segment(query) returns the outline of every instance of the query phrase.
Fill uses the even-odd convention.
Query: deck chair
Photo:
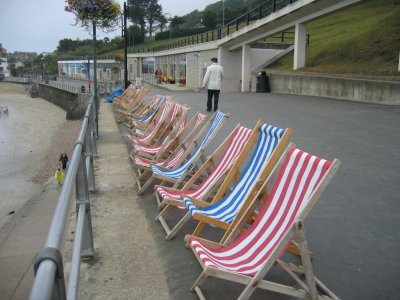
[[[176,164],[184,154],[186,149],[193,143],[198,135],[209,122],[209,117],[200,113],[197,113],[179,134],[169,141],[164,144],[154,156],[154,158],[147,158],[134,155],[141,153],[136,153],[130,156],[136,169],[140,180],[144,178],[148,178],[152,173],[151,165],[156,165],[163,166],[167,168],[174,168]]]
[[[257,287],[275,292],[306,299],[322,299],[318,293],[317,288],[328,297],[323,299],[338,299],[331,291],[314,276],[304,232],[304,221],[338,169],[340,162],[336,159],[332,162],[316,157],[293,147],[281,159],[271,175],[265,182],[258,193],[257,198],[266,198],[253,224],[249,228],[245,227],[247,220],[253,213],[254,207],[249,207],[223,244],[211,242],[197,237],[189,236],[185,238],[193,251],[202,267],[203,271],[192,287],[201,299],[205,298],[199,286],[210,276],[244,284],[245,288],[237,299],[248,299]],[[293,238],[297,240],[300,245],[302,266],[296,266],[285,262],[280,258]],[[280,283],[269,281],[264,278],[275,264],[287,272],[299,286],[288,286]],[[305,279],[297,274],[304,275]]]
[[[131,116],[142,107],[142,103],[144,98],[150,90],[147,88],[142,88],[144,87],[141,88],[136,90],[134,95],[127,101],[127,103],[123,102],[120,106],[116,111],[119,115],[118,121],[121,122],[126,122],[128,117]]]
[[[132,142],[134,144],[138,144],[138,143],[146,145],[150,145],[157,134],[159,130],[164,129],[163,125],[165,125],[166,119],[169,119],[169,115],[173,112],[176,102],[171,99],[172,98],[167,97],[163,104],[158,111],[152,121],[147,127],[145,131],[144,131],[142,135],[130,134],[129,133],[128,137]]]
[[[168,239],[172,237],[184,224],[184,222],[180,222],[171,230],[164,217],[171,208],[180,206],[173,205],[177,202],[181,202],[182,195],[189,195],[198,199],[207,200],[218,188],[222,183],[230,168],[243,149],[250,138],[252,130],[244,127],[239,124],[225,140],[181,189],[175,189],[166,187],[159,185],[155,185],[155,195],[160,208],[166,206],[160,214],[156,218],[162,225],[167,234]],[[196,183],[205,172],[208,175],[197,185]]]
[[[155,185],[155,193],[159,206],[164,206],[167,200],[175,200],[179,201],[183,195],[188,195],[200,199],[207,199],[213,190],[218,188],[229,169],[241,152],[251,136],[252,130],[238,124],[231,133],[199,169],[181,189],[175,189],[159,185]],[[203,173],[207,173],[207,177],[199,184],[196,184],[203,174]]]
[[[225,122],[231,115],[218,111],[209,120],[207,125],[202,129],[191,145],[186,149],[181,157],[174,163],[177,167],[170,169],[151,164],[152,174],[148,180],[142,185],[139,179],[138,181],[139,187],[138,195],[141,195],[157,178],[163,182],[169,182],[175,185],[172,187],[177,187],[182,181],[195,167],[197,162],[201,157],[205,161],[204,156],[205,150],[223,126]]]
[[[128,103],[134,96],[138,89],[134,86],[131,83],[125,90],[122,95],[115,97],[112,102],[112,106],[114,110],[119,108],[121,107],[123,103]]]
[[[202,124],[206,117],[206,115],[198,112],[187,124],[186,120],[175,125],[170,135],[165,137],[165,139],[160,142],[160,145],[154,145],[150,146],[142,145],[135,145],[130,155],[131,158],[134,159],[134,157],[142,157],[153,160],[152,162],[147,161],[147,165],[150,169],[150,164],[152,163],[159,158],[163,159],[171,155],[183,140],[184,136],[188,134],[193,125],[193,129],[199,128],[199,125]]]
[[[151,142],[147,144],[140,141],[133,142],[133,151],[135,152],[137,148],[135,147],[161,147],[168,144],[168,142],[178,135],[185,127],[187,123],[187,116],[190,109],[186,104],[182,104],[175,102],[174,106],[170,114],[165,119],[160,126],[156,133],[152,138]]]
[[[160,107],[164,102],[167,96],[157,95],[150,100],[138,113],[139,114],[131,115],[128,118],[129,124],[125,123],[127,127],[131,128],[131,133],[140,130],[143,132],[150,123],[155,116],[157,112]]]
[[[207,202],[185,195],[182,200],[170,204],[186,207],[187,212],[178,225],[179,230],[191,218],[200,221],[192,235],[199,236],[207,224],[220,228],[225,231],[231,227],[235,219],[240,218],[240,213],[253,202],[258,191],[289,143],[292,133],[291,128],[284,129],[264,123],[260,120],[257,124],[257,128],[244,151],[235,163],[220,189],[214,198],[211,202]],[[236,176],[241,165],[254,144],[255,138],[258,138],[251,157],[239,178],[230,189],[232,179]],[[167,234],[167,239],[172,239],[178,231],[174,231]]]

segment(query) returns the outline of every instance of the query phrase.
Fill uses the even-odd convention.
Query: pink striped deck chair
[[[167,183],[172,183],[174,188],[178,187],[184,179],[189,177],[194,174],[199,161],[206,162],[206,149],[224,125],[226,120],[230,118],[230,115],[220,111],[216,111],[193,141],[188,148],[184,149],[184,152],[178,160],[174,161],[175,168],[159,166],[155,164],[151,164],[151,169],[152,171],[150,177],[146,180],[138,180],[139,189],[137,193],[139,195],[143,194],[153,183],[156,180]]]
[[[196,291],[201,299],[205,299],[200,286],[207,278],[211,276],[243,284],[245,288],[237,299],[248,299],[257,288],[306,299],[320,299],[317,288],[326,295],[327,299],[338,299],[331,291],[314,276],[304,231],[304,221],[338,169],[340,162],[336,159],[332,162],[313,156],[292,146],[287,153],[283,156],[271,175],[265,182],[257,195],[261,207],[253,224],[246,229],[245,225],[255,212],[256,204],[249,206],[223,244],[214,243],[197,237],[189,236],[185,238],[193,251],[202,267],[203,271],[192,287],[192,291]],[[275,264],[284,269],[295,282],[294,287],[263,279]],[[281,258],[293,238],[299,243],[302,266],[297,266],[284,262]]]
[[[188,124],[183,131],[182,131],[172,140],[168,143],[167,147],[161,147],[154,159],[149,159],[141,157],[134,156],[130,156],[139,174],[139,180],[151,174],[151,165],[155,164],[157,165],[169,167],[174,167],[184,154],[185,151],[195,139],[199,133],[207,123],[209,119],[209,117],[200,113],[198,113]],[[184,134],[188,134],[185,137]]]
[[[168,152],[172,153],[186,134],[191,128],[194,123],[194,128],[198,128],[198,127],[207,116],[201,113],[197,113],[187,124],[186,117],[182,122],[178,121],[174,127],[170,135],[166,136],[164,140],[160,141],[159,145],[150,146],[142,145],[135,145],[131,153],[131,158],[135,156],[148,158],[149,159],[154,159],[159,157],[163,154],[163,149],[169,149]]]
[[[127,136],[132,142],[134,144],[138,144],[151,145],[159,130],[163,129],[162,125],[164,125],[166,120],[169,119],[169,115],[173,112],[176,102],[169,98],[167,98],[163,105],[160,107],[159,111],[154,118],[145,131],[142,136],[134,135],[131,134]]]
[[[225,140],[181,189],[175,189],[166,187],[159,185],[155,185],[155,194],[160,208],[167,205],[156,219],[160,221],[167,234],[167,240],[175,235],[182,226],[186,223],[187,219],[184,218],[171,230],[164,217],[171,208],[181,206],[173,204],[181,202],[181,196],[188,195],[198,199],[207,200],[209,197],[221,184],[233,163],[242,151],[250,138],[252,130],[238,124],[229,136]],[[199,184],[195,185],[201,178],[204,174],[208,175]],[[161,194],[162,202],[161,200],[159,196]]]

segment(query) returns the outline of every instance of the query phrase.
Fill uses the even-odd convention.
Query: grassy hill
[[[307,30],[310,37],[310,43],[307,48],[306,57],[306,67],[298,71],[321,73],[389,76],[400,75],[398,71],[400,44],[400,0],[364,0],[353,6],[313,21],[307,24]],[[267,68],[270,70],[285,71],[292,71],[293,61],[293,55],[289,54]],[[162,40],[139,44],[130,48],[129,52],[134,49],[148,48],[165,44],[177,40],[181,38],[174,38],[170,40]],[[122,49],[109,54],[124,51]]]
[[[310,42],[306,54],[306,67],[298,71],[308,72],[346,74],[377,75],[399,75],[398,69],[400,45],[400,0],[366,0],[354,6],[317,20],[307,24],[307,30],[310,35]],[[288,55],[278,61],[267,69],[290,71],[293,65],[293,55]]]

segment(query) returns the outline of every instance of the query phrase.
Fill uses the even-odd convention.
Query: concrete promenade
[[[252,129],[259,118],[281,127],[291,127],[294,131],[293,140],[299,148],[327,159],[339,158],[343,163],[334,179],[306,221],[306,235],[311,249],[316,254],[313,263],[315,274],[342,299],[400,299],[400,254],[398,250],[400,246],[400,205],[399,200],[400,184],[400,107],[356,103],[322,98],[278,94],[222,93],[220,99],[220,109],[233,115],[210,147],[208,154],[212,152],[238,122]],[[98,141],[98,156],[95,160],[96,192],[91,195],[92,213],[96,259],[82,264],[80,287],[80,299],[198,299],[189,289],[202,270],[191,251],[186,249],[183,240],[184,235],[192,231],[196,223],[189,223],[173,241],[165,241],[163,228],[154,219],[158,212],[151,190],[141,197],[137,197],[134,173],[128,158],[130,147],[126,137],[127,130],[121,125],[117,126],[109,104],[102,103],[100,111],[100,135]],[[43,245],[53,204],[48,204],[52,194],[36,200],[14,231],[15,238],[25,243],[12,243],[9,238],[0,245],[0,254],[29,250],[31,256],[19,261],[0,260],[0,299],[27,299],[33,275],[30,266],[35,252]],[[208,299],[233,299],[240,294],[243,286],[210,278],[203,290]],[[178,101],[192,106],[189,117],[199,111],[205,111],[206,93],[167,91],[151,87],[151,94],[170,94]],[[291,298],[258,290],[251,299],[287,299]],[[42,239],[34,243],[28,238],[32,235],[28,228],[36,228],[42,232]],[[74,237],[70,227],[67,237],[67,249]],[[273,272],[271,279],[282,279],[280,272]],[[180,216],[177,212],[168,220],[173,222]],[[66,256],[66,274],[68,268],[68,250]]]

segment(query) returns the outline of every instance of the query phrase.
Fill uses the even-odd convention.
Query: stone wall
[[[388,105],[400,105],[400,81],[394,79],[374,77],[356,78],[351,78],[344,76],[325,75],[313,74],[303,74],[283,73],[267,72],[271,92],[323,97],[369,103],[383,104]],[[252,75],[252,91],[256,91],[256,74]]]
[[[48,101],[58,106],[67,112],[66,117],[67,120],[75,120],[83,118],[90,100],[90,94],[85,94],[75,93],[63,90],[58,88],[43,84],[39,84],[39,97]]]

